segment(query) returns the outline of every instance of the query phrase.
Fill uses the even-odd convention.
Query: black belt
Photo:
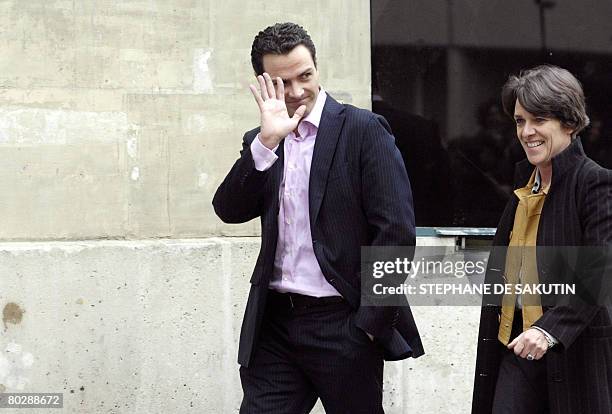
[[[271,289],[268,293],[268,304],[274,308],[289,309],[305,309],[324,306],[332,304],[336,304],[345,302],[342,296],[314,297],[293,293],[281,293]]]

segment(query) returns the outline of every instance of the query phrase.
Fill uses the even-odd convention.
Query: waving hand
[[[270,149],[272,149],[278,145],[280,141],[292,131],[296,129],[299,122],[307,109],[305,105],[300,106],[295,112],[292,117],[289,116],[285,102],[283,80],[279,77],[276,78],[276,86],[267,72],[262,75],[256,76],[260,87],[259,90],[253,85],[248,85],[260,109],[260,126],[261,124],[260,139],[261,143]]]

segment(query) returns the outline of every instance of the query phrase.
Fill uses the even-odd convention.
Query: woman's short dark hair
[[[256,75],[260,75],[264,72],[263,63],[263,55],[270,54],[282,55],[287,54],[297,46],[302,44],[308,49],[310,53],[316,69],[316,52],[314,44],[304,28],[294,23],[287,22],[285,23],[278,23],[268,27],[262,31],[260,31],[254,39],[251,50],[251,62]]]
[[[584,94],[581,84],[568,70],[552,65],[542,65],[531,69],[521,71],[518,76],[511,75],[502,89],[502,102],[505,113],[514,119],[515,102],[518,100],[525,110],[536,116],[551,117],[559,120],[563,125],[572,129],[572,137],[589,125],[589,119],[587,115]]]

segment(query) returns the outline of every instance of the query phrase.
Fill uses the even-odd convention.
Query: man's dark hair
[[[316,69],[316,52],[314,44],[304,28],[294,23],[287,22],[285,23],[278,23],[268,27],[258,33],[253,42],[251,52],[251,62],[256,75],[260,75],[264,73],[263,62],[263,56],[267,54],[283,55],[287,54],[297,46],[302,44],[309,50]]]

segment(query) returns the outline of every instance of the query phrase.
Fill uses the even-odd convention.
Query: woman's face
[[[516,124],[517,135],[529,161],[533,165],[539,168],[545,168],[551,165],[551,159],[560,153],[570,144],[572,130],[562,124],[558,119],[536,116],[525,110],[517,99],[515,105],[514,116]]]

